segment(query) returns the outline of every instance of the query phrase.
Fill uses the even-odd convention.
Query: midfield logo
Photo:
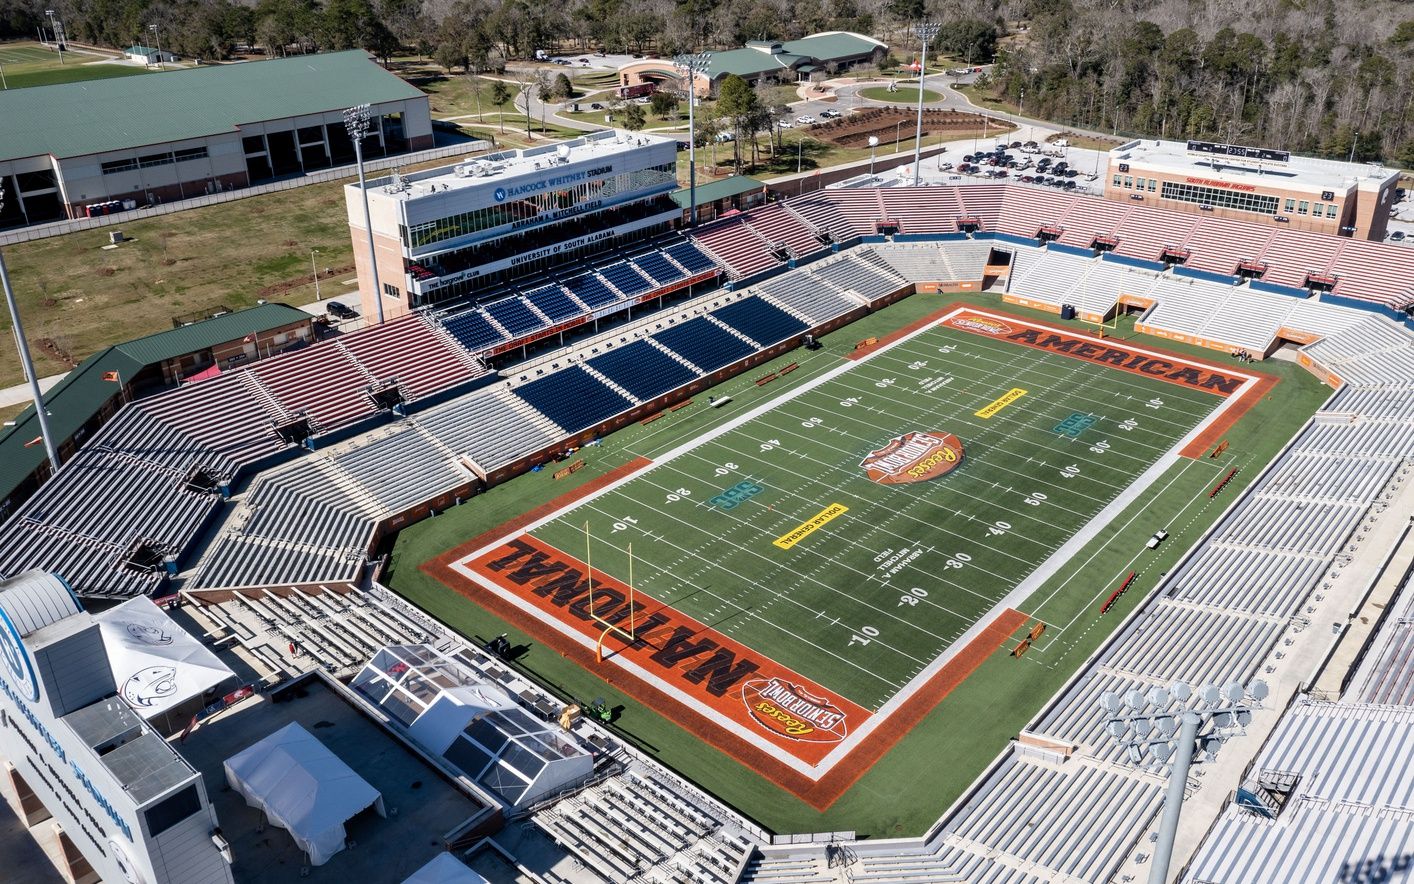
[[[938,432],[913,431],[894,438],[881,448],[872,452],[861,461],[860,465],[872,481],[881,484],[908,484],[937,478],[957,468],[962,463],[964,452],[962,444],[956,435]]]

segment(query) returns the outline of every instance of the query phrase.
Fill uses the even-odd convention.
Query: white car
[[[781,119],[777,123],[778,128],[783,129],[793,129],[793,124],[788,120]]]
[[[799,125],[812,125],[817,122],[814,117],[809,115],[801,115],[794,122]]]

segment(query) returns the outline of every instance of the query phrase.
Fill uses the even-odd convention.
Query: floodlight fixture
[[[937,36],[942,26],[936,22],[923,21],[914,26],[913,31],[922,43],[918,83],[918,99],[913,177],[913,184],[916,188],[920,184],[921,164],[922,123],[926,76],[927,54],[929,45]]]
[[[346,130],[354,145],[359,185],[363,208],[367,239],[369,264],[372,286],[372,298],[376,308],[377,323],[381,325],[384,320],[383,293],[379,277],[364,168],[362,149],[362,141],[370,135],[372,127],[372,108],[366,103],[344,109],[343,116]]]

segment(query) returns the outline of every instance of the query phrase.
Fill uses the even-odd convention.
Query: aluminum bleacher
[[[809,327],[803,322],[758,297],[747,297],[712,311],[711,315],[716,319],[735,329],[761,346],[766,347],[807,331]]]
[[[545,320],[535,314],[520,297],[509,297],[488,303],[483,308],[488,316],[508,332],[512,339],[526,335],[537,330],[545,325]]]
[[[637,270],[634,265],[628,262],[620,262],[600,267],[597,272],[614,288],[628,298],[640,294],[653,288],[653,282]]]
[[[811,323],[820,324],[862,306],[863,302],[841,293],[831,284],[821,285],[816,273],[796,274],[780,276],[757,287],[758,292],[772,301],[808,318]]]
[[[1131,213],[1131,207],[1121,202],[1111,200],[1086,198],[1082,197],[1075,200],[1064,220],[1063,233],[1059,241],[1063,244],[1089,249],[1097,236],[1118,236],[1117,232],[1123,221]]]
[[[1182,248],[1199,221],[1198,217],[1142,206],[1136,206],[1131,209],[1117,229],[1116,235],[1119,239],[1119,244],[1115,251],[1119,255],[1149,261],[1159,261],[1164,248]]]
[[[1253,260],[1264,251],[1274,232],[1269,228],[1218,218],[1202,218],[1185,245],[1192,253],[1183,266],[1224,274],[1234,274],[1240,261]]]
[[[864,236],[875,236],[878,232],[877,224],[885,215],[879,190],[873,189],[833,190],[817,191],[789,201],[788,207],[815,227],[829,231],[838,242]]]
[[[514,394],[563,429],[564,433],[573,434],[608,419],[632,406],[631,402],[576,364],[546,377],[528,382],[512,389]]]
[[[675,244],[664,247],[662,252],[683,268],[688,273],[694,275],[708,271],[718,267],[717,263],[709,256],[696,247],[690,240],[684,240]]]
[[[420,413],[411,420],[436,438],[447,451],[467,456],[485,470],[493,470],[532,452],[545,448],[560,436],[559,429],[499,384]]]
[[[558,284],[550,284],[533,289],[524,296],[526,301],[547,317],[552,324],[568,320],[585,312],[585,308],[580,304],[575,302]]]
[[[1264,281],[1298,287],[1305,287],[1308,273],[1321,274],[1326,273],[1339,250],[1348,241],[1336,237],[1295,230],[1277,230],[1257,260],[1268,265],[1268,270],[1262,277]]]
[[[587,360],[588,365],[631,393],[637,400],[646,401],[695,380],[699,375],[682,361],[655,347],[648,340],[638,340]]]
[[[424,315],[402,317],[337,339],[337,343],[368,376],[377,381],[397,380],[407,399],[414,400],[472,379],[485,373],[484,369],[464,352],[454,348],[441,336],[437,334]]]
[[[480,308],[472,308],[443,318],[440,321],[456,340],[473,353],[481,352],[509,339],[506,332],[492,322]]]
[[[944,195],[953,196],[946,188],[885,188],[878,191],[885,218],[899,222],[901,232],[908,234],[937,233],[952,233],[958,230],[956,221],[960,214],[955,208],[946,209]]]
[[[587,272],[564,280],[565,287],[577,298],[593,309],[597,309],[613,303],[619,299],[619,295],[612,291],[599,276],[591,272]]]
[[[630,259],[640,272],[645,274],[652,279],[657,286],[664,286],[683,278],[688,274],[680,267],[668,259],[662,252],[652,251],[635,255]]]

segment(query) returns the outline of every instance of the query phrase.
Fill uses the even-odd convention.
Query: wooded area
[[[385,59],[401,51],[417,52],[451,69],[497,70],[509,59],[530,57],[536,50],[635,52],[735,47],[751,39],[789,39],[824,30],[855,30],[889,41],[900,60],[912,57],[908,25],[926,15],[944,24],[935,49],[961,60],[982,64],[996,58],[999,66],[983,85],[1035,116],[1081,128],[1173,138],[1199,137],[1285,148],[1324,156],[1376,160],[1414,167],[1414,11],[1409,3],[1386,0],[968,0],[946,4],[919,0],[568,0],[262,0],[251,4],[211,0],[0,0],[0,35],[33,37],[47,7],[60,11],[72,40],[120,47],[139,40],[150,23],[160,23],[165,47],[194,58],[225,58],[241,43],[272,55],[361,47]]]

